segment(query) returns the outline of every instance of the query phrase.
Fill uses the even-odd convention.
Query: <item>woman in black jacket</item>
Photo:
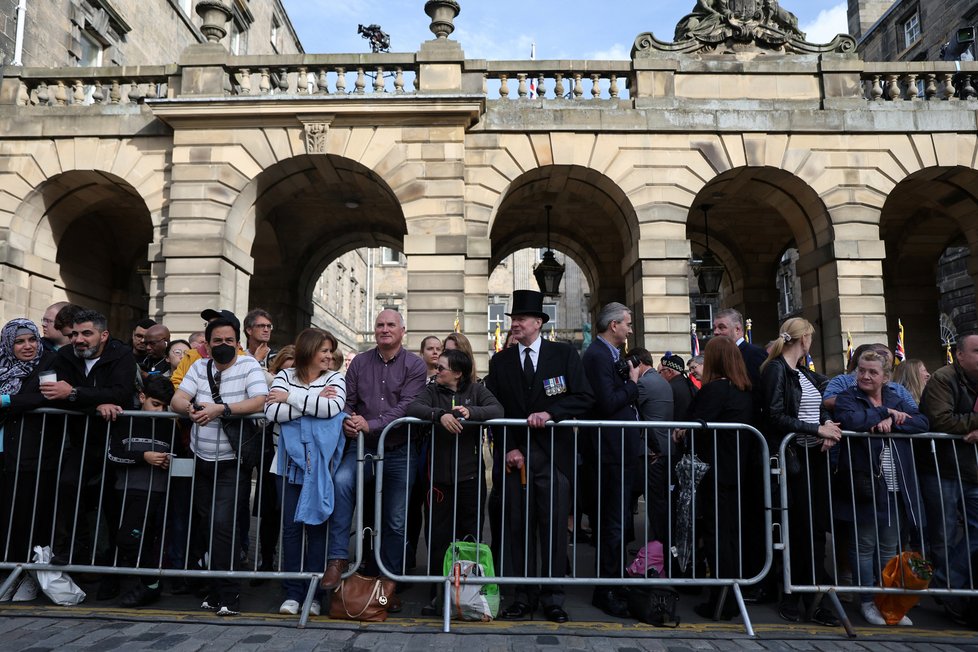
[[[0,560],[19,562],[30,561],[32,547],[36,544],[45,545],[50,542],[55,482],[49,476],[56,472],[62,441],[57,428],[44,428],[45,416],[26,413],[41,406],[45,401],[39,390],[39,374],[48,369],[55,357],[55,353],[43,350],[39,330],[30,320],[18,318],[7,323],[0,332],[0,424],[2,428],[3,494],[0,509]]]
[[[828,450],[841,439],[841,429],[823,409],[820,387],[825,379],[810,371],[804,363],[813,338],[814,327],[804,318],[793,318],[784,322],[767,358],[761,368],[767,435],[772,451],[776,451],[785,435],[796,434],[787,447],[782,467],[787,469],[789,512],[793,517],[789,522],[789,538],[791,554],[791,579],[794,584],[832,583],[825,570],[825,535],[830,531],[828,473]],[[779,608],[779,614],[785,621],[798,622],[802,616],[796,596],[785,595]],[[828,609],[819,606],[812,615],[813,622],[835,627],[840,623]],[[804,607],[809,611],[815,595],[804,593]]]

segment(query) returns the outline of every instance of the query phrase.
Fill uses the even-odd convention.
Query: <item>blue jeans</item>
[[[328,521],[318,525],[310,525],[293,521],[302,485],[292,484],[283,480],[282,476],[275,476],[283,516],[282,545],[282,570],[286,572],[304,571],[322,573],[325,568],[325,563]],[[306,581],[286,579],[282,582],[286,598],[300,602],[304,601],[308,585]],[[315,599],[322,600],[321,590],[317,590]]]
[[[972,586],[969,574],[969,559],[978,549],[978,485],[951,479],[942,478],[932,474],[920,474],[919,479],[921,492],[926,510],[929,551],[928,557],[932,558],[936,570],[930,588],[963,588]],[[959,526],[959,519],[966,523],[967,533]]]
[[[411,444],[405,444],[396,448],[384,451],[383,497],[382,504],[382,526],[380,540],[381,560],[385,569],[396,574],[405,574],[404,554],[407,513],[406,503],[417,474],[416,455]],[[328,559],[349,559],[350,530],[356,505],[356,446],[348,446],[340,463],[334,473],[334,511],[331,517],[328,547]],[[375,476],[375,465],[368,461],[364,466],[364,482],[368,483]],[[376,455],[376,451],[366,450],[367,454]],[[373,500],[373,496],[365,496],[365,500]]]
[[[850,544],[849,553],[850,566],[853,572],[853,582],[859,586],[871,587],[879,584],[882,570],[897,553],[899,536],[899,530],[895,514],[888,524],[884,518],[862,521],[858,519],[852,525],[853,540]],[[860,594],[861,602],[870,602],[874,598],[872,593]],[[899,501],[899,494],[891,494],[892,500]]]

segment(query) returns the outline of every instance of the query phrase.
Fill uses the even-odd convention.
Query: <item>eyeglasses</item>
[[[273,325],[270,323],[263,323],[261,324],[255,324],[254,323],[253,328],[262,329],[273,330]]]
[[[451,370],[449,368],[439,364],[434,368],[439,372]]]

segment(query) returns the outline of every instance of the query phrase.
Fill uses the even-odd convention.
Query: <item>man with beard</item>
[[[121,405],[127,410],[133,408],[132,383],[136,373],[136,363],[131,348],[110,336],[105,316],[93,310],[85,310],[76,314],[71,332],[71,345],[60,348],[51,368],[57,375],[57,382],[41,382],[40,391],[49,403],[45,406],[77,411],[98,413],[88,417],[79,416],[67,417],[67,438],[60,475],[53,547],[52,564],[91,563],[94,545],[85,529],[85,512],[99,505],[99,491],[91,492],[89,485],[102,471],[107,451],[107,428],[104,419],[113,418]],[[110,488],[101,494],[109,540],[114,542],[118,513],[111,480],[102,478],[100,489]],[[118,593],[118,584],[113,575],[104,580],[99,592],[99,599],[108,599]],[[62,438],[64,422],[57,418],[47,420],[45,436]],[[76,499],[78,503],[79,515],[75,515]]]
[[[147,354],[141,366],[141,374],[143,380],[153,372],[161,374],[169,370],[169,362],[166,358],[166,350],[171,337],[169,329],[162,324],[155,324],[145,331],[144,338]]]

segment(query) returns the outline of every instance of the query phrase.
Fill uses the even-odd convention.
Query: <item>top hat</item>
[[[505,314],[510,317],[522,315],[527,315],[541,318],[543,323],[549,322],[549,317],[543,310],[543,302],[544,296],[541,292],[530,290],[516,290],[513,294],[513,301],[510,313]]]

